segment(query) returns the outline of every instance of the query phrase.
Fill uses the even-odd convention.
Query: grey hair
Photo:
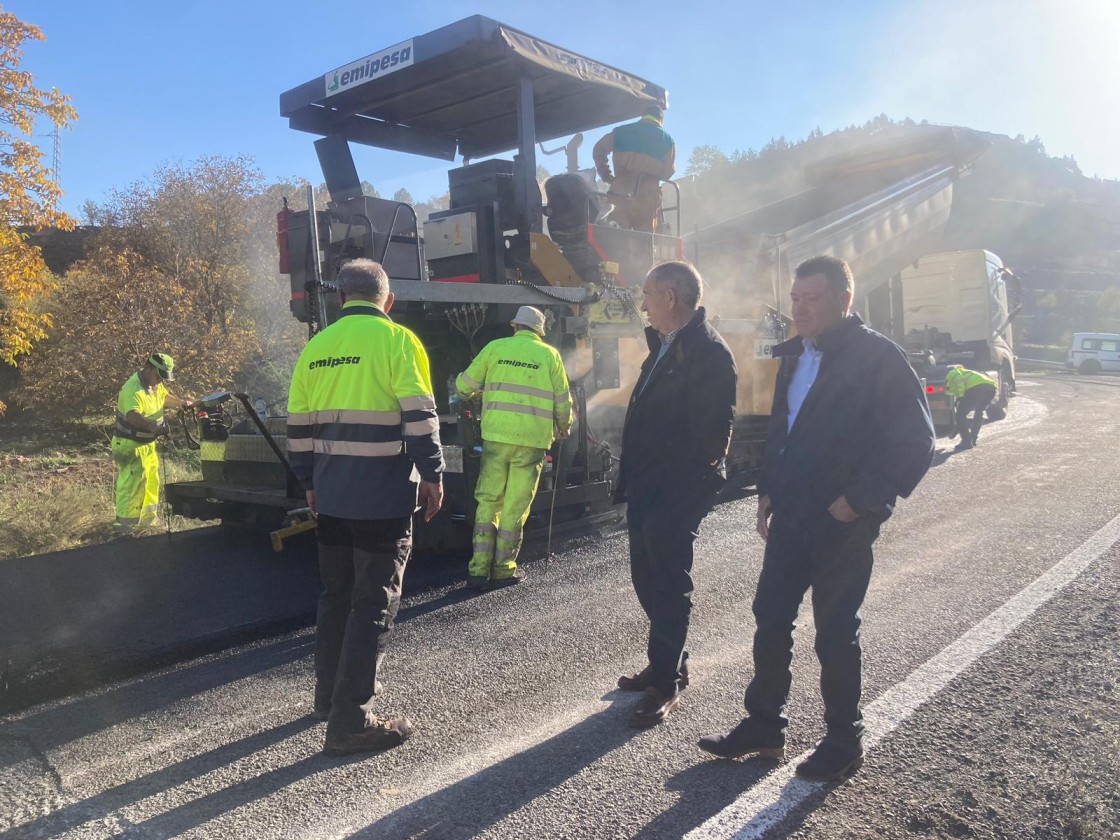
[[[681,260],[662,262],[653,267],[649,273],[664,288],[673,288],[681,302],[689,309],[696,310],[699,306],[702,299],[703,281],[699,272],[691,263]]]
[[[387,298],[390,290],[388,275],[380,264],[370,259],[363,258],[350,261],[341,268],[337,276],[336,285],[339,292],[348,296],[356,296],[369,297],[374,303],[383,304]]]

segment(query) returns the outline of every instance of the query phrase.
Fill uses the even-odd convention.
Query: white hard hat
[[[546,321],[544,313],[535,307],[525,305],[520,307],[516,315],[511,321],[511,325],[518,325],[526,327],[532,330],[542,337],[545,333],[545,325]]]

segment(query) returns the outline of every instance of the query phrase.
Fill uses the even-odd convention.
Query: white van
[[[1083,374],[1091,374],[1103,371],[1120,371],[1120,334],[1112,333],[1074,333],[1066,363],[1067,367],[1072,368]]]

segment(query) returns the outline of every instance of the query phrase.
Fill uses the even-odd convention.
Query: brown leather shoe
[[[658,688],[648,687],[631,712],[629,721],[632,726],[644,728],[659,724],[679,705],[679,693],[666,697]]]
[[[652,685],[652,669],[648,666],[634,675],[623,675],[618,678],[617,684],[619,689],[630,692],[643,692]],[[681,678],[679,682],[679,690],[687,689],[689,682],[687,663],[681,668]]]
[[[412,734],[412,723],[408,718],[384,719],[371,716],[367,718],[365,728],[361,732],[332,737],[328,735],[324,747],[324,752],[333,755],[341,755],[366,751],[381,751],[401,745]]]

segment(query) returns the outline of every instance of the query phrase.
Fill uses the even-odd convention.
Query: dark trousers
[[[851,524],[839,523],[825,512],[808,523],[773,514],[753,610],[756,621],[754,644],[754,676],[746,691],[744,706],[763,731],[780,732],[789,724],[785,712],[790,689],[794,623],[804,594],[811,587],[816,636],[815,649],[821,666],[821,689],[828,735],[844,745],[859,744],[864,730],[860,704],[862,657],[860,642],[860,610],[868,585],[873,563],[872,544],[879,532],[879,521],[864,517]]]
[[[316,708],[330,707],[328,737],[361,732],[365,724],[365,710],[373,696],[378,662],[389,642],[399,605],[405,570],[411,551],[411,519],[365,520],[343,519],[320,514],[318,518],[319,565],[322,587],[318,604],[315,702]]]
[[[691,575],[694,541],[698,535],[699,525],[712,505],[685,507],[678,501],[674,504],[646,503],[628,505],[629,546],[632,581],[640,604],[651,624],[647,652],[654,684],[666,697],[677,693],[687,655],[685,648],[692,605],[693,582]]]
[[[956,407],[956,427],[963,441],[968,441],[975,444],[983,422],[983,414],[985,410],[995,397],[997,392],[995,386],[986,384],[981,384],[968,389],[958,401]],[[968,416],[970,412],[974,413],[970,420]]]

